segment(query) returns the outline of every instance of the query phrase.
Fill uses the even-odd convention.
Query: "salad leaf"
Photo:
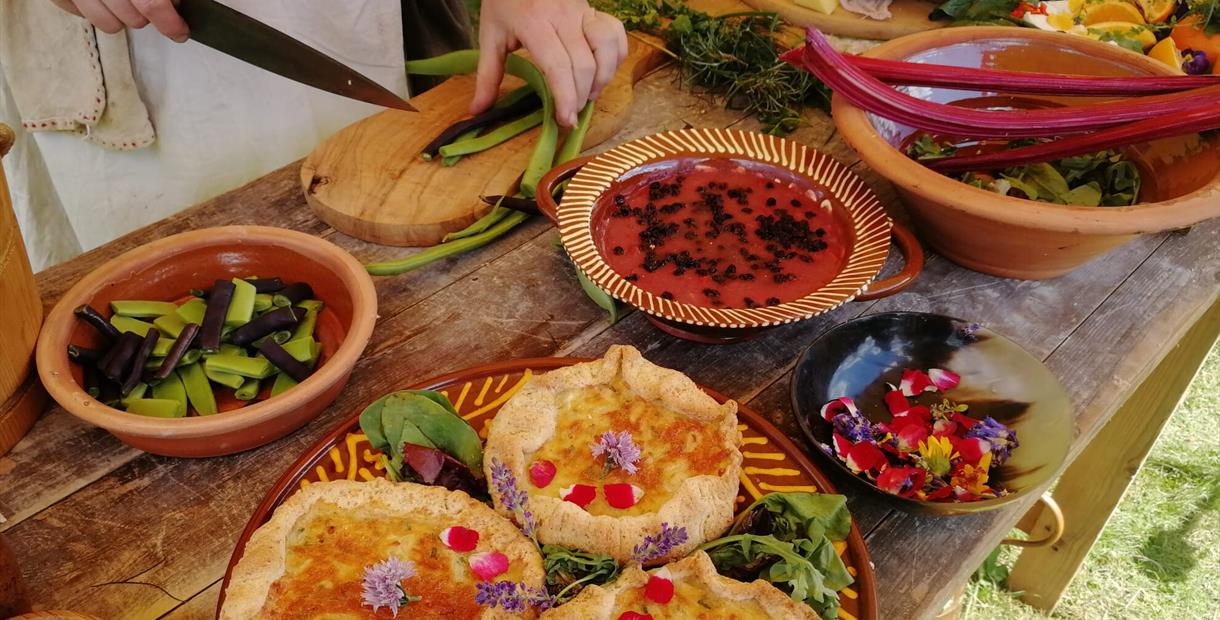
[[[387,472],[391,479],[399,480],[403,472],[404,444],[440,450],[465,466],[477,478],[482,469],[482,445],[477,433],[456,411],[445,396],[437,392],[422,390],[405,390],[390,394],[369,405],[360,415],[360,426],[372,445],[388,457]]]
[[[832,541],[845,540],[850,532],[851,518],[846,506],[846,498],[841,495],[805,493],[773,493],[764,496],[745,509],[741,518],[730,531],[731,534],[746,531],[773,535],[780,540],[787,541],[803,538],[816,541],[824,537]]]
[[[1014,25],[1015,21],[1011,15],[1020,3],[1019,0],[947,0],[935,8],[929,15],[929,19],[935,21],[953,21],[957,25],[989,23],[1003,25]]]
[[[616,578],[620,570],[618,563],[609,554],[593,554],[556,545],[542,545],[542,551],[548,592],[554,597],[556,606],[574,598],[585,586],[607,584]]]

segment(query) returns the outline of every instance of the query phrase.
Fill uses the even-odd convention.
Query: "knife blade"
[[[336,60],[286,34],[214,0],[179,0],[177,6],[179,13],[190,28],[190,39],[263,69],[303,84],[346,97],[374,104],[406,111],[417,111],[413,106],[391,91]]]

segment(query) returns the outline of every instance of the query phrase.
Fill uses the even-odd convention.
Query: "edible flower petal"
[[[973,437],[964,437],[960,438],[954,437],[952,439],[955,451],[959,454],[963,463],[974,464],[978,464],[986,454],[990,464],[991,445],[985,440]]]
[[[884,402],[891,414],[894,416],[902,415],[908,412],[910,405],[908,400],[901,390],[897,389],[892,389],[885,394],[884,398]]]
[[[649,614],[632,611],[626,611],[618,616],[617,620],[653,620],[653,617]]]
[[[906,369],[903,372],[899,388],[903,395],[909,397],[916,396],[926,391],[936,391],[936,387],[926,373],[918,370],[912,370]]]
[[[872,443],[861,443],[852,446],[848,451],[845,461],[847,465],[853,472],[858,473],[864,471],[870,471],[878,469],[887,463],[886,457],[880,448],[876,445]]]
[[[926,479],[926,472],[921,468],[910,466],[892,466],[884,469],[877,477],[877,486],[885,492],[905,497],[910,497],[923,487]]]
[[[630,432],[624,431],[617,433],[610,431],[602,434],[594,444],[591,449],[593,457],[605,456],[605,473],[616,467],[623,469],[627,474],[634,475],[637,471],[637,465],[641,456],[641,452],[639,448],[634,442]]]
[[[841,413],[847,413],[858,414],[858,410],[853,399],[846,397],[842,397],[831,401],[823,406],[821,410],[822,417],[827,421],[832,421],[835,416]]]
[[[644,595],[647,599],[658,604],[667,604],[674,597],[674,585],[667,568],[662,568],[650,576],[645,586]]]
[[[468,563],[473,573],[484,581],[488,581],[506,572],[509,566],[509,561],[506,555],[498,551],[487,551],[471,555],[468,559]]]
[[[476,584],[476,603],[482,606],[494,608],[500,607],[509,612],[520,613],[525,611],[529,607],[535,607],[544,610],[553,606],[554,600],[544,588],[533,588],[523,583],[507,581],[500,581],[496,582],[482,581]]]
[[[927,428],[920,424],[909,424],[902,427],[900,431],[895,435],[896,441],[896,446],[900,452],[913,452],[917,450],[920,443],[927,439],[930,434]]]
[[[362,606],[371,606],[375,614],[382,606],[390,609],[396,618],[399,609],[411,602],[420,600],[420,597],[409,596],[403,588],[402,581],[416,575],[415,562],[403,561],[391,555],[386,560],[366,567],[364,572],[362,594]]]
[[[602,489],[608,504],[612,507],[618,509],[627,509],[632,507],[637,504],[644,494],[643,488],[627,483],[605,484]]]
[[[596,497],[596,487],[584,484],[574,484],[560,490],[560,498],[564,501],[573,503],[585,509]]]
[[[831,434],[835,451],[838,456],[845,459],[848,452],[852,446],[851,442],[841,435],[836,432]]]
[[[660,532],[654,535],[648,535],[638,544],[633,549],[631,560],[642,565],[665,557],[688,540],[688,536],[685,528],[680,526],[675,528],[669,526],[668,522],[662,522]]]
[[[951,441],[946,437],[931,436],[925,441],[918,444],[919,455],[918,464],[929,473],[935,477],[945,476],[951,469],[951,461],[959,456],[954,450]]]
[[[462,552],[467,552],[475,549],[480,537],[479,532],[460,526],[451,526],[441,531],[439,537],[443,544],[455,551]]]
[[[842,413],[835,416],[832,422],[836,432],[842,435],[849,441],[853,443],[870,442],[874,441],[872,426],[867,418],[858,414]]]
[[[964,436],[968,438],[978,438],[986,440],[991,446],[994,465],[999,466],[1004,464],[1008,459],[1012,450],[1020,446],[1015,433],[1005,425],[988,416],[979,423],[967,430]]]
[[[989,495],[991,491],[987,484],[989,479],[988,470],[991,464],[991,453],[987,452],[980,460],[977,465],[963,463],[955,473],[951,480],[954,491],[959,497],[966,495],[977,497]]]
[[[928,369],[927,375],[929,379],[934,386],[942,392],[956,387],[960,382],[961,378],[958,374],[948,370],[936,368]]]
[[[548,460],[538,460],[531,464],[528,470],[528,474],[533,485],[537,488],[543,488],[547,487],[556,475],[557,469],[554,463]]]

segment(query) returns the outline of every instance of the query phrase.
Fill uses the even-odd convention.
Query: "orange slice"
[[[1171,38],[1166,38],[1153,46],[1147,54],[1149,57],[1159,61],[1173,68],[1177,73],[1184,74],[1182,67],[1183,58],[1173,39]]]
[[[1092,25],[1087,28],[1087,36],[1102,41],[1109,41],[1119,38],[1123,38],[1133,40],[1139,43],[1145,51],[1157,43],[1156,37],[1150,29],[1143,25],[1126,22],[1103,22]]]
[[[1177,8],[1177,0],[1137,0],[1144,17],[1148,23],[1163,23],[1173,15]]]
[[[1091,26],[1107,22],[1123,22],[1131,24],[1144,24],[1145,20],[1139,9],[1135,5],[1124,0],[1102,0],[1104,1],[1085,4],[1081,11],[1082,25]]]

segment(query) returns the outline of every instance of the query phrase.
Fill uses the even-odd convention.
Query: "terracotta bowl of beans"
[[[876,299],[909,287],[922,267],[924,255],[910,231],[890,219],[869,187],[857,176],[828,155],[795,142],[763,134],[727,129],[684,129],[637,139],[595,156],[577,159],[552,169],[541,181],[538,193],[539,208],[558,225],[565,248],[583,274],[609,295],[646,313],[648,319],[665,332],[696,342],[723,343],[751,337],[770,327],[810,318],[852,300]],[[890,251],[891,237],[906,259],[905,267],[893,277],[875,281]],[[551,199],[553,188],[568,179],[561,202]]]

